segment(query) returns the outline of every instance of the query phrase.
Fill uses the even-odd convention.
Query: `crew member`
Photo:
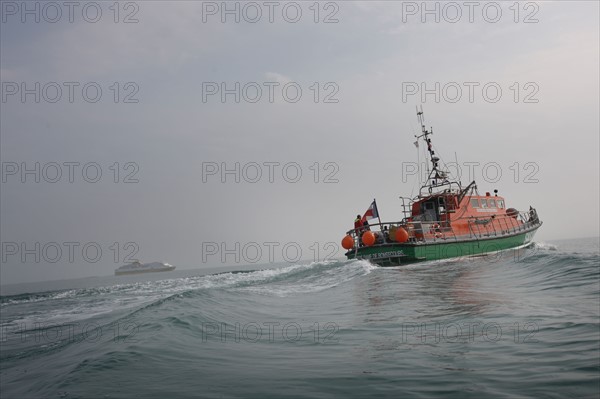
[[[359,215],[357,215],[356,220],[355,218],[354,225],[355,231],[357,235],[360,234],[361,229],[362,227],[361,216]]]
[[[367,220],[366,219],[363,223],[363,230],[366,231],[370,231],[370,226]]]

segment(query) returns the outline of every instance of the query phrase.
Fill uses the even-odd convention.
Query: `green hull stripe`
[[[490,238],[468,241],[455,241],[449,242],[441,240],[434,243],[420,244],[402,244],[396,243],[372,247],[363,247],[359,248],[357,253],[353,250],[346,252],[347,259],[366,259],[378,264],[397,263],[393,260],[399,261],[400,264],[429,260],[435,260],[484,254],[517,247],[524,245],[532,241],[534,235],[537,229],[511,236]]]

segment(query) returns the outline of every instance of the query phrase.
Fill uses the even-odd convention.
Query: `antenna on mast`
[[[447,166],[434,151],[432,140],[430,137],[433,133],[433,128],[427,129],[425,125],[425,119],[422,105],[416,107],[417,117],[421,127],[421,135],[415,135],[418,141],[414,144],[418,147],[419,138],[423,140],[426,146],[426,150],[429,154],[429,158],[431,166],[426,161],[427,179],[425,184],[421,186],[420,192],[418,198],[426,197],[422,195],[423,189],[427,189],[431,197],[435,189],[437,193],[448,193],[453,192],[452,186],[456,184],[461,191],[460,177],[458,181],[449,179],[450,172],[446,168]],[[456,154],[455,155],[457,166],[459,176],[460,170]]]
[[[427,136],[431,133],[426,130],[424,119],[424,114],[423,109],[421,104],[419,110],[419,106],[416,106],[416,110],[418,118],[419,123],[421,126],[421,132],[422,134],[418,136],[416,134],[415,136],[417,139],[417,144],[419,139],[424,137],[425,144],[428,145],[428,150],[431,151],[431,145],[427,139]],[[427,176],[428,174],[427,180],[429,180],[430,171],[428,162],[427,164],[426,162],[426,166]]]
[[[431,191],[432,188],[441,184],[446,184],[448,176],[447,172],[439,169],[440,158],[436,156],[433,147],[432,142],[429,136],[433,134],[433,129],[427,130],[425,126],[424,113],[421,104],[420,109],[417,106],[417,114],[419,122],[421,125],[422,134],[419,136],[415,136],[417,139],[422,138],[427,146],[427,151],[429,152],[431,165],[431,171],[428,164],[427,169],[428,178],[427,185]]]

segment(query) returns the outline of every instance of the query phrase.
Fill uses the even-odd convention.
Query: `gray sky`
[[[420,2],[320,2],[317,16],[315,2],[227,3],[234,14],[225,13],[220,2],[122,2],[117,16],[112,1],[93,4],[82,2],[72,10],[29,1],[33,15],[22,10],[22,2],[2,2],[1,33],[1,135],[2,181],[0,197],[2,256],[0,275],[3,284],[110,274],[131,255],[144,261],[162,260],[183,268],[295,259],[299,247],[303,260],[344,255],[338,244],[358,212],[362,214],[376,197],[383,222],[402,218],[399,196],[414,194],[414,176],[405,176],[417,160],[413,134],[419,130],[414,105],[423,104],[427,125],[434,127],[434,145],[447,163],[456,160],[463,166],[463,185],[469,182],[468,165],[472,165],[481,193],[497,188],[511,207],[526,209],[533,204],[544,223],[535,239],[539,241],[599,235],[599,7],[597,2],[498,2],[480,2],[472,9],[462,3],[427,3],[434,14],[425,13]],[[239,162],[239,184],[234,172],[221,176],[222,167],[233,171]],[[232,251],[222,259],[221,242]],[[221,88],[229,90],[222,101]],[[95,184],[97,170],[103,174]]]

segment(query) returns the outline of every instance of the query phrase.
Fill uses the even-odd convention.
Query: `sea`
[[[429,398],[600,398],[600,251],[598,238],[534,243],[529,248],[501,252],[490,256],[428,262],[390,268],[377,267],[363,260],[333,260],[320,262],[208,269],[192,269],[146,275],[94,278],[2,286],[0,301],[0,398]]]

